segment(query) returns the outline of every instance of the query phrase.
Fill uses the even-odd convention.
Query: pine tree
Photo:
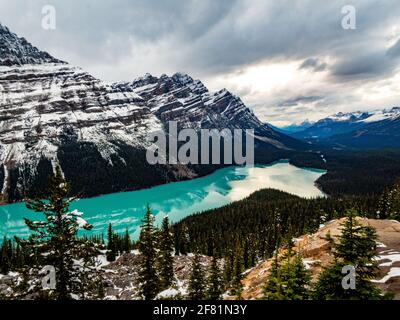
[[[380,290],[370,282],[377,276],[377,265],[374,259],[376,248],[376,243],[377,237],[376,232],[372,227],[359,225],[356,220],[354,211],[349,211],[346,220],[342,226],[342,233],[339,239],[339,243],[334,246],[334,262],[321,273],[315,288],[315,298],[321,300],[330,299],[328,300],[357,299],[365,300],[372,299],[378,299],[382,298]],[[342,282],[345,275],[341,273],[344,266],[350,266],[354,267],[356,274],[356,284],[355,289],[343,289]]]
[[[189,252],[190,248],[190,240],[189,233],[188,229],[186,225],[183,225],[179,239],[179,244],[178,242],[179,248],[179,253],[183,255],[185,255]]]
[[[123,242],[123,251],[129,253],[131,249],[131,241],[128,229],[126,228],[124,237]]]
[[[107,250],[106,255],[107,261],[111,262],[115,261],[117,255],[116,251],[115,236],[112,228],[112,224],[110,223],[108,227],[107,234],[108,243],[107,244]]]
[[[311,277],[309,273],[304,266],[301,257],[293,251],[293,241],[290,239],[285,246],[286,250],[285,253],[279,256],[278,244],[275,251],[270,274],[263,291],[264,293],[264,299],[269,300],[305,300],[309,298],[310,292],[309,290]]]
[[[298,254],[293,257],[290,257],[286,264],[284,265],[283,270],[283,277],[285,284],[284,293],[286,300],[305,300],[309,299],[310,295],[310,291],[309,290],[311,278],[309,271],[305,267],[301,258]]]
[[[154,298],[159,291],[159,282],[156,269],[157,253],[156,249],[157,237],[157,231],[154,225],[154,217],[148,204],[144,218],[142,221],[139,243],[139,250],[142,255],[142,259],[140,265],[139,275],[140,285],[140,293],[144,298],[146,300],[150,300]]]
[[[392,188],[388,189],[382,195],[379,204],[378,218],[388,218],[398,220],[400,220],[400,181],[397,181]]]
[[[205,285],[204,272],[200,262],[200,256],[197,252],[192,261],[191,273],[190,275],[188,292],[189,290],[189,299],[192,300],[203,300],[205,297]]]
[[[62,176],[60,168],[57,166],[55,175],[49,180],[49,194],[47,200],[27,201],[27,208],[44,215],[45,219],[40,221],[24,220],[32,233],[28,240],[17,239],[18,243],[25,249],[37,254],[37,270],[35,271],[31,268],[27,268],[24,273],[26,277],[30,278],[32,273],[36,273],[36,283],[40,282],[39,270],[44,266],[52,265],[55,269],[56,284],[54,290],[43,290],[41,283],[37,286],[31,285],[36,290],[47,297],[62,300],[78,297],[83,300],[87,297],[94,298],[94,293],[87,289],[93,281],[99,281],[95,268],[95,258],[99,253],[100,248],[97,244],[76,236],[79,229],[89,230],[93,227],[81,217],[82,213],[76,210],[70,211],[69,206],[77,197],[68,198],[69,186]]]
[[[173,255],[174,246],[173,237],[170,228],[169,219],[167,215],[163,220],[162,227],[159,238],[159,260],[158,258],[159,265],[160,287],[161,290],[167,289],[173,284],[174,278],[174,273],[173,264],[174,260]]]
[[[271,271],[266,284],[263,290],[263,298],[267,300],[285,300],[283,279],[282,278],[282,272],[279,263],[280,263],[279,258],[278,249],[276,249],[275,252],[271,267]]]
[[[240,250],[238,249],[235,256],[234,260],[233,269],[233,274],[231,284],[231,294],[235,295],[238,299],[242,299],[241,295],[243,290],[243,286],[242,281],[243,277],[242,273],[243,271],[242,254]]]
[[[5,237],[4,237],[2,245],[0,249],[0,273],[5,274],[6,274],[11,270],[12,266],[12,245],[10,241],[10,240]]]
[[[234,260],[234,256],[232,251],[229,251],[228,255],[225,257],[224,262],[224,281],[227,285],[228,284],[232,281],[233,273]]]
[[[212,259],[212,261],[210,269],[209,276],[207,280],[208,284],[207,285],[207,290],[206,295],[208,300],[220,300],[223,292],[223,281],[221,272],[220,268],[218,264],[218,259],[214,256]]]

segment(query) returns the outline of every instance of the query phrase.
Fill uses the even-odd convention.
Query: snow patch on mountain
[[[11,65],[37,64],[46,63],[64,63],[63,61],[56,59],[47,53],[40,50],[28,43],[25,38],[20,38],[15,34],[11,32],[8,28],[4,26],[0,23],[0,65],[10,66]]]
[[[394,120],[399,118],[400,116],[400,107],[394,107],[394,108],[387,110],[388,109],[383,110],[379,110],[372,113],[370,117],[367,118],[359,121],[367,123],[382,121],[385,120]]]

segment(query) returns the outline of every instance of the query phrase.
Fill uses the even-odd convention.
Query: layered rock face
[[[151,130],[162,130],[162,124],[145,104],[143,99],[133,92],[125,92],[107,85],[80,69],[56,59],[32,46],[23,39],[13,34],[5,27],[0,27],[0,34],[0,130],[0,180],[4,202],[20,200],[27,196],[32,196],[44,188],[48,176],[56,165],[60,165],[66,177],[72,181],[76,191],[88,195],[144,187],[165,181],[166,171],[157,175],[157,167],[151,175],[150,168],[143,171],[149,175],[149,184],[140,176],[128,172],[134,167],[146,166],[145,161],[146,138]],[[125,181],[116,178],[124,173],[130,178]]]
[[[240,99],[224,89],[215,93],[210,93],[200,80],[193,80],[189,75],[178,73],[170,77],[163,75],[159,78],[154,77],[149,74],[135,80],[129,84],[116,84],[117,87],[130,88],[136,93],[146,100],[148,106],[157,117],[164,122],[171,121],[176,121],[180,123],[182,127],[203,128],[228,128],[253,129],[265,126],[243,103]]]
[[[115,83],[113,87],[123,91],[127,90],[135,93],[145,100],[146,104],[153,114],[165,124],[169,121],[177,121],[180,128],[191,128],[198,129],[202,128],[211,129],[254,129],[256,142],[264,148],[270,148],[283,150],[300,149],[306,147],[300,142],[276,131],[269,125],[260,121],[248,107],[243,103],[241,99],[225,89],[214,93],[210,92],[200,80],[195,80],[186,74],[177,73],[170,77],[166,75],[158,77],[147,74],[130,82]]]
[[[56,63],[63,63],[63,62],[53,57],[47,53],[41,51],[27,42],[26,38],[19,38],[15,33],[10,32],[8,28],[0,24],[0,66],[10,66],[28,64]]]
[[[195,177],[208,171],[199,167],[190,167],[179,165],[151,166],[146,160],[147,137],[154,131],[164,130],[168,121],[177,121],[182,128],[228,128],[255,129],[256,136],[262,144],[275,149],[288,150],[296,147],[296,141],[276,132],[268,125],[262,123],[243,103],[240,99],[226,90],[211,94],[201,82],[183,74],[176,74],[170,77],[164,75],[159,78],[148,75],[130,82],[106,84],[80,69],[53,57],[49,54],[41,51],[0,25],[0,185],[3,203],[40,195],[45,188],[48,176],[53,172],[55,166],[60,166],[66,178],[72,182],[73,192],[88,196],[147,187],[162,183]]]

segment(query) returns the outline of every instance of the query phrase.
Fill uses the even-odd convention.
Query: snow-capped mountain
[[[245,106],[239,97],[235,96],[225,89],[215,93],[210,93],[201,81],[192,79],[188,74],[177,73],[172,76],[163,75],[158,78],[148,74],[135,80],[131,83],[117,83],[112,87],[124,90],[130,90],[143,98],[153,114],[155,114],[162,122],[177,121],[181,127],[202,128],[221,128],[259,129],[268,130],[268,125],[264,125],[253,113],[250,109]]]
[[[198,129],[202,128],[231,129],[254,129],[256,141],[256,148],[285,150],[308,149],[307,145],[301,142],[275,130],[271,125],[261,122],[249,108],[245,106],[241,99],[224,89],[212,94],[200,80],[195,80],[187,74],[177,73],[172,76],[163,75],[157,77],[147,74],[130,82],[122,82],[113,84],[113,89],[135,93],[144,99],[148,108],[165,125],[170,121],[177,121],[180,128],[191,128]]]
[[[332,144],[337,148],[354,148],[358,149],[363,148],[367,149],[388,148],[400,148],[400,107],[396,107],[391,109],[374,112],[369,117],[358,122],[361,126],[349,132],[335,135],[327,139],[328,143]]]
[[[0,65],[3,66],[21,65],[28,64],[56,63],[64,63],[59,60],[54,58],[47,53],[41,51],[27,42],[25,38],[19,38],[15,33],[10,32],[8,28],[0,24]]]
[[[400,115],[400,107],[394,107],[390,109],[379,110],[371,113],[370,114],[369,112],[370,116],[364,119],[360,120],[362,122],[369,123],[381,121],[386,120],[394,120],[399,119]]]
[[[318,140],[323,139],[329,137],[333,135],[351,131],[363,125],[359,122],[366,119],[371,115],[366,112],[345,113],[341,113],[341,112],[322,119],[316,122],[304,130],[292,133],[291,136],[302,139],[309,140]]]
[[[4,201],[16,201],[28,196],[38,195],[45,187],[48,176],[58,164],[68,180],[72,182],[73,192],[81,192],[87,196],[146,187],[165,182],[194,177],[202,170],[179,165],[149,166],[145,157],[147,138],[152,131],[164,130],[167,121],[176,119],[181,127],[206,128],[233,128],[254,129],[260,145],[279,150],[289,150],[303,145],[296,140],[274,131],[271,127],[260,122],[239,98],[224,90],[211,94],[201,82],[183,74],[176,74],[171,77],[165,76],[158,78],[148,75],[130,82],[107,84],[80,69],[60,60],[34,47],[24,39],[10,32],[6,27],[0,26],[0,184]]]
[[[335,147],[368,148],[396,147],[400,146],[400,137],[399,133],[400,123],[400,107],[393,107],[395,108],[366,112],[340,113],[320,120],[310,127],[305,130],[291,134],[294,137],[312,142],[320,142],[326,144],[334,144]]]
[[[293,134],[297,132],[303,131],[312,126],[315,122],[309,121],[308,119],[300,123],[294,123],[289,125],[277,127],[275,126],[273,126],[274,129],[280,132],[287,134]]]

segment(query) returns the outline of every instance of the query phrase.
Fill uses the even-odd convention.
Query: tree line
[[[261,260],[273,257],[274,261],[272,271],[265,286],[264,299],[296,299],[377,298],[382,296],[369,282],[376,274],[376,265],[373,260],[376,244],[376,232],[370,228],[359,226],[354,219],[355,215],[376,218],[399,218],[400,206],[400,182],[388,189],[380,196],[359,196],[304,199],[275,190],[262,190],[241,201],[201,214],[193,215],[171,226],[168,217],[164,218],[160,229],[154,225],[154,218],[149,205],[142,221],[140,236],[137,242],[131,241],[128,230],[122,236],[115,233],[109,224],[106,243],[103,236],[77,237],[78,229],[89,230],[93,227],[82,218],[82,213],[77,210],[69,211],[69,205],[77,198],[69,197],[69,186],[58,167],[55,175],[50,179],[47,200],[27,201],[28,208],[42,215],[39,221],[24,220],[31,232],[29,239],[4,239],[0,252],[0,272],[4,274],[11,270],[18,270],[23,277],[15,288],[14,298],[25,297],[30,294],[32,298],[49,299],[100,299],[104,297],[103,270],[96,265],[96,257],[106,250],[107,259],[112,262],[121,253],[138,249],[141,255],[139,270],[139,293],[145,299],[154,299],[164,290],[175,287],[177,279],[174,273],[174,256],[195,253],[192,261],[187,296],[177,298],[202,299],[221,299],[224,291],[241,298],[243,272]],[[338,246],[333,243],[335,259],[334,263],[323,271],[315,287],[311,288],[309,277],[300,258],[290,250],[290,242],[293,237],[316,231],[325,221],[341,217],[349,214]],[[356,272],[364,281],[356,295],[341,291],[338,280],[343,278],[342,267],[349,264],[356,266]],[[43,267],[49,265],[55,268],[57,280],[51,290],[43,290],[41,282]],[[209,266],[201,263],[201,255],[212,257]],[[278,256],[279,248],[286,245],[288,249],[285,257]]]

